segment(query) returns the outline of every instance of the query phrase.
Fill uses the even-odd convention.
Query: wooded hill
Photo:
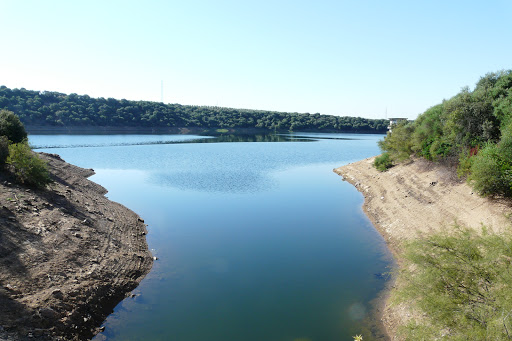
[[[141,127],[162,128],[191,127],[208,129],[231,128],[254,128],[263,130],[282,131],[307,131],[385,133],[387,128],[387,121],[383,119],[376,120],[352,117],[342,117],[330,115],[289,113],[283,112],[215,107],[197,106],[174,104],[165,104],[157,102],[120,100],[109,98],[92,98],[86,95],[66,94],[56,92],[27,90],[23,88],[19,89],[10,89],[1,85],[0,90],[0,109],[7,109],[17,114],[23,123],[30,126],[83,127]]]

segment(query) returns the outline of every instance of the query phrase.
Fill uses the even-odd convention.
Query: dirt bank
[[[456,223],[480,230],[483,224],[496,233],[501,233],[506,229],[510,230],[512,206],[510,200],[483,198],[478,196],[467,184],[456,177],[454,169],[432,163],[422,159],[418,159],[406,164],[398,165],[383,173],[377,171],[373,166],[374,158],[370,158],[333,170],[355,186],[365,197],[363,209],[379,232],[384,236],[400,267],[402,256],[402,247],[404,242],[448,228]],[[383,314],[383,322],[392,340],[396,340],[396,328],[417,314],[405,305],[391,305],[386,302]],[[400,282],[394,284],[400,287]]]
[[[152,265],[152,258],[147,246],[145,224],[139,216],[122,205],[108,200],[104,195],[108,191],[87,179],[94,171],[67,164],[56,155],[40,154],[49,164],[54,183],[46,190],[36,190],[17,185],[4,175],[0,176],[0,340],[83,340],[91,338],[109,313],[142,279],[149,271]]]

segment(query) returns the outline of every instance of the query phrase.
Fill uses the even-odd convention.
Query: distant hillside
[[[92,98],[86,95],[72,94],[68,95],[55,92],[27,90],[23,88],[19,89],[10,89],[1,85],[0,90],[0,109],[7,109],[17,114],[25,125],[34,126],[63,127],[118,127],[187,128],[224,129],[228,128],[241,129],[253,128],[265,130],[280,131],[309,131],[344,132],[385,133],[387,128],[387,121],[382,119],[377,120],[352,117],[341,117],[332,115],[288,113],[271,111],[168,104],[158,102],[119,100],[111,98]]]

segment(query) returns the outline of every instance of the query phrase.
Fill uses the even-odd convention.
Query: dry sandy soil
[[[417,159],[405,164],[396,166],[382,173],[373,168],[373,157],[333,170],[354,186],[365,196],[364,210],[378,231],[382,234],[400,266],[404,241],[416,239],[446,229],[450,229],[457,223],[480,231],[483,223],[489,230],[500,233],[506,230],[510,231],[512,206],[510,200],[483,198],[474,193],[469,185],[458,179],[453,168],[432,163],[422,159]],[[391,340],[399,340],[396,335],[397,327],[417,315],[406,305],[392,305],[386,302],[383,312],[382,321]]]
[[[101,324],[114,307],[134,289],[151,268],[153,260],[146,242],[146,226],[140,217],[122,205],[110,201],[103,195],[108,191],[88,179],[95,171],[67,164],[56,155],[40,154],[48,163],[54,183],[45,190],[30,189],[16,184],[4,174],[0,176],[0,340],[87,340],[98,332]]]

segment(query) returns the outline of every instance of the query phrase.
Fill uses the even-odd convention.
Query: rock
[[[39,313],[41,317],[48,319],[56,319],[58,316],[57,312],[55,312],[52,308],[47,307],[39,309]]]
[[[60,289],[56,289],[52,291],[52,295],[58,299],[62,300],[64,297],[64,296],[61,290]]]

